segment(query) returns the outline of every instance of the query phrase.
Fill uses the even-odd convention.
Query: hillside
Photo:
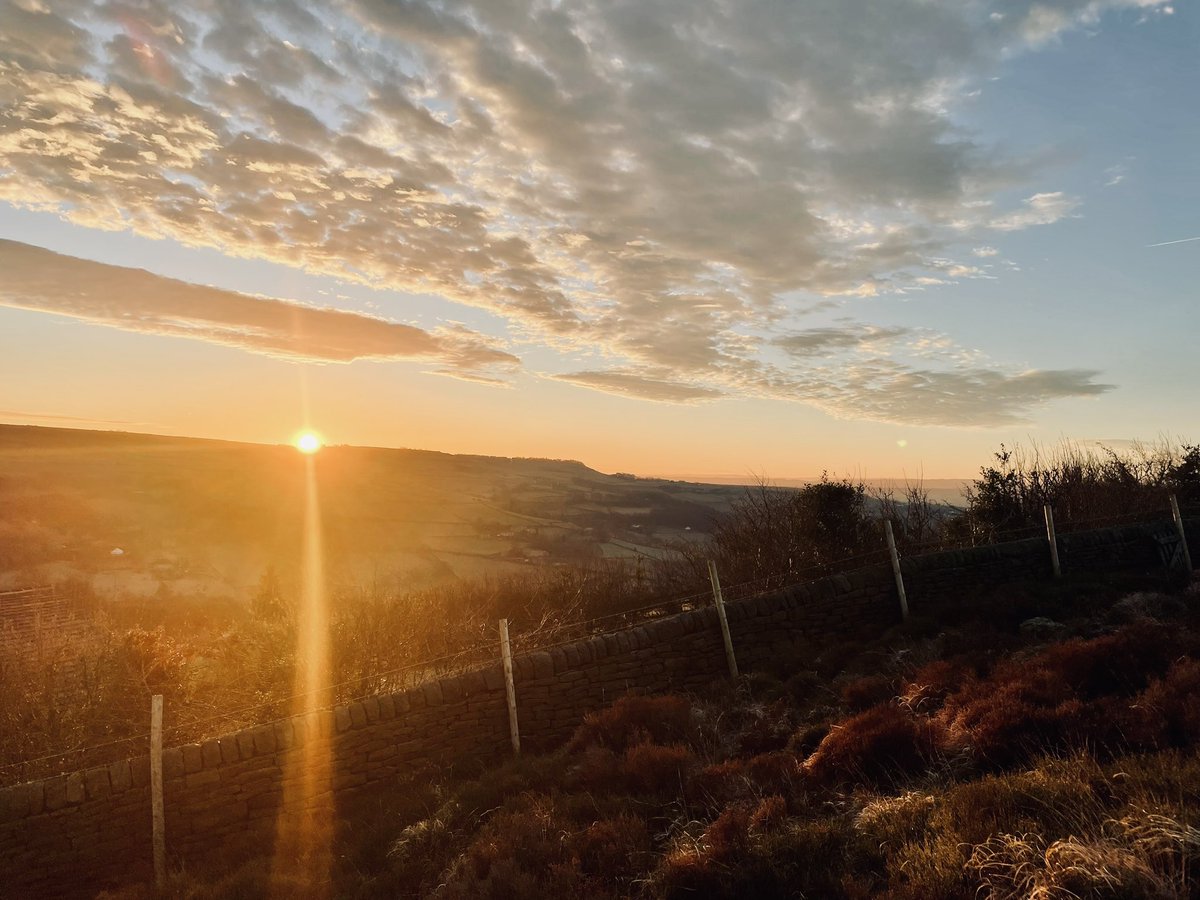
[[[227,857],[218,870],[175,872],[165,895],[203,898],[279,896],[509,898],[822,898],[920,900],[983,898],[1186,898],[1200,891],[1195,855],[1200,849],[1200,594],[1196,585],[1180,591],[1144,577],[1008,588],[978,595],[972,616],[948,624],[916,619],[871,641],[817,645],[755,673],[692,695],[623,698],[586,718],[565,748],[480,770],[427,772],[339,812],[332,881],[319,886],[273,869],[268,859]],[[132,885],[109,896],[131,900],[157,895]]]
[[[242,596],[270,568],[287,571],[298,561],[304,511],[304,458],[291,447],[121,433],[0,425],[0,588],[41,581],[86,580],[104,596],[145,596],[164,591],[176,596]],[[533,566],[616,557],[659,557],[675,542],[707,533],[717,512],[726,509],[744,488],[605,475],[574,461],[493,458],[422,451],[331,446],[316,456],[327,565],[335,581],[400,583],[413,588],[478,576],[519,573]]]

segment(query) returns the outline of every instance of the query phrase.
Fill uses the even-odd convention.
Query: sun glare
[[[309,454],[313,454],[320,450],[322,446],[321,440],[315,433],[309,432],[304,432],[295,440],[295,445],[302,453]]]

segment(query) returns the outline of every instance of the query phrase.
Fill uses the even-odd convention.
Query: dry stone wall
[[[509,752],[506,699],[500,662],[482,669],[429,682],[403,692],[372,697],[305,717],[293,718],[164,751],[164,796],[168,853],[172,863],[194,866],[271,850],[292,763],[308,749],[330,762],[332,792],[318,799],[313,809],[287,811],[299,815],[332,815],[359,795],[425,768],[473,759],[488,760]],[[151,877],[149,760],[146,756],[0,790],[0,898],[91,896],[103,886]],[[710,606],[514,658],[514,673],[523,745],[534,751],[552,748],[567,738],[585,714],[626,693],[700,690],[726,674],[726,661],[715,609]],[[881,565],[727,604],[732,637],[742,671],[757,669],[826,639],[874,635],[900,619],[891,566]],[[978,587],[1050,576],[1046,541],[1031,540],[911,558],[902,561],[912,613],[929,616],[968,605]],[[1152,570],[1161,567],[1155,538],[1171,525],[1105,529],[1060,536],[1065,571]],[[1200,559],[1200,521],[1188,523],[1193,558]]]

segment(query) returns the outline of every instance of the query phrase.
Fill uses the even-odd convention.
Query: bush
[[[1194,651],[1194,640],[1156,623],[1140,622],[1113,634],[1091,639],[1075,639],[1052,645],[1031,657],[1006,660],[986,678],[970,680],[962,689],[946,697],[938,718],[956,738],[967,742],[985,762],[998,766],[1015,765],[1041,752],[1086,747],[1113,754],[1132,746],[1156,747],[1185,739],[1193,716],[1185,688],[1196,677],[1188,667],[1178,669],[1179,687],[1161,680],[1180,653]],[[1181,733],[1170,739],[1161,734],[1160,721],[1145,713],[1149,706],[1160,706]],[[1133,700],[1154,679],[1159,679],[1154,695]]]
[[[820,781],[833,782],[865,781],[875,783],[888,782],[923,771],[937,758],[945,740],[945,733],[938,722],[892,705],[881,705],[853,717],[831,731],[804,764],[805,772]]]
[[[1175,663],[1162,679],[1155,680],[1138,698],[1134,706],[1136,713],[1132,723],[1132,737],[1138,745],[1149,748],[1188,747],[1200,743],[1200,661],[1193,659],[1182,659]]]
[[[689,898],[780,900],[797,897],[842,898],[864,898],[872,896],[868,888],[854,884],[856,877],[847,873],[868,869],[864,851],[845,817],[779,823],[763,832],[753,826],[758,810],[745,806],[731,808],[711,824],[694,844],[680,846],[666,856],[651,877],[646,892],[648,896],[668,900]]]
[[[840,699],[851,710],[861,712],[873,706],[887,702],[895,696],[895,684],[893,678],[883,675],[870,675],[854,679],[842,685],[839,692]]]
[[[567,748],[567,753],[578,753],[591,746],[601,747],[619,753],[637,744],[648,742],[664,744],[682,741],[694,735],[695,723],[689,699],[676,695],[650,696],[630,695],[620,699],[605,709],[587,715],[575,732]]]
[[[626,751],[623,762],[622,771],[626,785],[632,790],[658,795],[678,796],[682,792],[685,775],[697,765],[694,756],[687,747],[679,744],[664,746],[647,742],[635,745]]]

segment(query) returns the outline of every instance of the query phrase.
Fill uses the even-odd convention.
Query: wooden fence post
[[[166,873],[165,860],[164,804],[163,797],[162,737],[163,695],[153,695],[151,711],[152,716],[151,727],[150,762],[152,815],[152,844],[156,887],[161,890],[164,886]]]
[[[1044,515],[1054,577],[1061,578],[1061,571],[1052,506],[1048,503],[1044,505]]]
[[[1182,544],[1183,557],[1186,568],[1189,574],[1193,571],[1193,566],[1187,541],[1186,533],[1183,520],[1176,497],[1173,493],[1170,497],[1170,503],[1173,519]]]
[[[895,543],[891,520],[885,519],[884,523],[887,542],[896,585],[898,592],[903,621],[907,621],[909,617],[909,610],[898,551]]]
[[[717,609],[730,675],[736,679],[739,674],[730,632],[727,620],[719,578],[715,562],[709,559],[708,566],[715,604]]]
[[[507,619],[501,619],[499,624],[503,670],[505,683],[511,743],[515,754],[520,755],[521,749],[512,661],[511,648]]]

